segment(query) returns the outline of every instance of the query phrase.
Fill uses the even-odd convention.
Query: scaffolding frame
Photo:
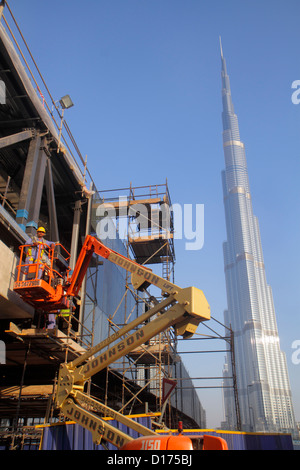
[[[125,227],[120,218],[126,219],[126,234],[124,243],[128,257],[132,257],[141,264],[154,266],[161,265],[162,277],[174,283],[174,276],[175,254],[173,242],[174,225],[171,217],[170,223],[163,226],[163,219],[157,217],[158,205],[167,203],[171,207],[171,199],[166,180],[166,184],[133,187],[131,183],[128,188],[105,190],[101,192],[102,202],[107,210],[107,215],[113,214],[115,224],[117,229]],[[172,367],[176,361],[178,341],[171,328],[151,340],[114,364],[110,370],[120,373],[122,377],[122,387],[120,412],[132,413],[134,405],[145,406],[146,411],[149,405],[139,401],[139,395],[145,390],[150,391],[156,398],[154,411],[164,413],[162,390],[163,378],[173,379],[179,382],[176,388],[175,399],[177,405],[177,394],[185,389],[180,378],[174,376],[175,368]],[[142,309],[150,308],[153,303],[162,301],[147,291],[144,297],[135,292],[130,283],[130,274],[126,271],[125,289],[118,307],[108,319],[110,335],[114,333],[131,319],[133,315],[138,315]],[[232,388],[235,402],[237,429],[241,429],[239,405],[235,372],[234,345],[234,339],[233,332],[216,319],[211,319],[228,331],[223,336],[207,325],[205,326],[212,331],[212,335],[203,335],[202,339],[212,340],[220,339],[228,343],[228,349],[213,351],[218,352],[225,352],[230,354],[233,377],[226,377],[232,380],[232,385],[210,386],[198,387],[193,385],[193,389],[204,388]],[[165,424],[169,427],[176,426],[177,415],[173,419],[171,401],[169,397],[167,405]],[[125,306],[123,324],[114,323],[114,319],[123,302]],[[127,298],[130,294],[135,299],[135,305],[129,312]],[[131,392],[129,385],[132,381],[138,384],[140,388]],[[107,404],[108,390],[108,379],[106,385],[105,399]],[[125,390],[130,392],[130,398],[125,399]],[[146,208],[146,213],[140,212],[141,204]],[[157,245],[157,239],[164,242]],[[198,352],[205,353],[212,352],[203,350]],[[137,225],[135,213],[139,220]],[[214,381],[217,377],[211,377]]]
[[[171,202],[167,181],[163,184],[159,184],[133,187],[132,183],[126,188],[104,190],[100,192],[102,204],[107,211],[107,215],[112,217],[119,233],[125,230],[125,236],[121,233],[123,238],[127,256],[132,258],[140,264],[145,265],[161,266],[162,277],[174,283],[174,276],[175,254],[173,238],[174,228],[173,215],[170,210]],[[134,405],[145,406],[139,399],[139,394],[146,390],[155,396],[156,410],[162,411],[162,377],[172,378],[172,365],[176,356],[177,341],[172,329],[162,333],[118,362],[114,364],[112,369],[121,373],[123,380],[122,395],[120,412],[132,412]],[[118,308],[109,318],[109,330],[111,334],[128,322],[133,315],[139,316],[139,312],[146,310],[161,300],[157,298],[147,291],[144,296],[134,291],[130,281],[130,274],[126,271],[125,278],[125,290]],[[125,401],[125,388],[128,392],[128,377],[139,386],[139,391],[132,393],[130,398]],[[114,318],[122,303],[124,308],[124,317],[122,325],[114,323]],[[132,296],[134,300],[134,307],[130,312],[128,306],[132,303],[127,300],[128,296]]]

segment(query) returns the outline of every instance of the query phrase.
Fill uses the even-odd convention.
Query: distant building
[[[226,222],[227,240],[223,245],[228,308],[225,314],[225,324],[234,330],[236,372],[242,431],[295,432],[295,422],[285,354],[281,352],[271,288],[267,283],[258,222],[253,213],[244,144],[240,139],[238,120],[232,101],[229,78],[227,74],[226,65],[221,46],[222,75],[223,125],[223,144],[225,160],[225,169],[222,173],[223,190]],[[225,387],[224,401],[227,424],[228,428],[236,428],[234,402],[232,389]],[[231,372],[231,362],[229,356],[224,369],[224,384],[228,383]]]

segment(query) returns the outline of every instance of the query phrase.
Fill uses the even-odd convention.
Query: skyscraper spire
[[[220,47],[221,59],[223,59],[223,52],[222,45],[221,36],[219,36]]]
[[[240,412],[243,431],[294,432],[295,423],[285,355],[280,348],[271,288],[267,284],[258,221],[253,212],[244,143],[240,140],[238,119],[233,106],[229,80],[221,42],[221,69],[223,110],[222,114],[223,128],[223,145],[225,161],[225,169],[222,174],[227,240],[223,246],[228,309],[224,314],[226,325],[234,330],[236,369]],[[224,401],[229,428],[235,428],[233,394],[227,391]],[[225,369],[232,376],[229,359]],[[225,383],[229,380],[224,376]]]

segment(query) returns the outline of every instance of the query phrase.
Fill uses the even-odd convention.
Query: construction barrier
[[[184,430],[183,434],[196,435],[200,436],[205,434],[215,436],[222,437],[227,443],[229,450],[294,450],[292,436],[288,434],[249,433],[230,431],[223,431],[207,429],[199,430],[194,429],[192,430]],[[52,425],[44,428],[40,449],[43,450],[104,450],[101,445],[98,446],[93,443],[91,433],[77,424],[61,424],[59,425]],[[112,425],[134,438],[138,438],[138,433],[121,424],[116,421],[109,421]],[[135,418],[141,424],[149,428],[151,427],[150,418],[148,417]],[[116,450],[116,448],[107,442],[107,450]],[[172,430],[172,433],[176,434],[177,430]],[[159,432],[160,436],[165,433]]]
[[[251,433],[232,431],[221,430],[203,429],[198,430],[185,430],[182,432],[191,435],[209,435],[221,437],[227,442],[228,450],[294,450],[291,434],[265,433]],[[177,433],[173,429],[172,432]]]
[[[57,424],[44,427],[40,450],[104,450],[103,446],[94,444],[92,438],[92,433],[77,424]],[[114,420],[110,420],[111,425],[132,437],[136,438],[140,436],[137,432]],[[137,422],[146,427],[151,428],[151,417],[144,417],[134,418]],[[116,450],[116,448],[111,444],[107,442],[106,445],[108,450]]]

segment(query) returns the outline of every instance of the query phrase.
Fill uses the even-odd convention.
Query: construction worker
[[[48,253],[49,249],[54,249],[55,243],[47,240],[44,238],[46,231],[44,227],[39,227],[37,230],[37,237],[33,237],[29,239],[25,244],[30,245],[27,250],[25,262],[26,268],[27,278],[29,277],[28,268],[29,264],[39,263],[38,267],[34,270],[34,276],[41,280],[45,267],[45,265],[49,265],[50,261],[49,260]],[[56,327],[55,315],[51,313],[47,315],[46,326],[47,324],[47,329],[52,329]]]
[[[67,309],[62,309],[58,311],[57,317],[58,325],[59,329],[62,331],[68,332],[68,328],[70,319],[72,313],[72,309],[70,308],[65,308]]]
[[[49,259],[48,255],[46,251],[54,247],[56,243],[49,241],[44,238],[46,231],[44,227],[39,227],[37,230],[37,237],[33,237],[29,239],[25,244],[30,245],[27,250],[25,262],[25,265],[36,263],[41,263],[46,264],[49,263]],[[40,280],[44,270],[41,264],[39,267],[38,276],[37,276]],[[26,266],[26,270],[28,273],[28,266]]]

